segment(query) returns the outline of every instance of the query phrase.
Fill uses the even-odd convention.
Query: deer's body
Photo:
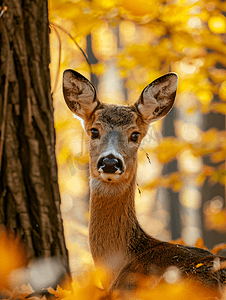
[[[89,234],[90,248],[95,264],[105,266],[110,272],[108,290],[121,289],[132,289],[136,287],[136,274],[147,276],[157,275],[162,276],[169,266],[177,266],[183,276],[190,276],[205,285],[219,289],[226,281],[226,270],[213,270],[213,264],[217,257],[208,251],[193,247],[187,247],[159,241],[146,234],[140,226],[136,217],[134,200],[135,194],[137,163],[137,151],[141,141],[146,134],[150,123],[163,117],[170,111],[175,98],[177,82],[177,75],[171,72],[159,78],[145,88],[137,102],[132,106],[122,106],[103,104],[98,100],[95,89],[89,81],[77,72],[68,69],[64,74],[64,96],[67,104],[74,114],[83,119],[86,132],[90,137],[90,178],[91,200]],[[225,261],[226,258],[218,258]]]

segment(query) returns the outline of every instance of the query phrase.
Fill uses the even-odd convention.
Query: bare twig
[[[64,29],[64,28],[59,25],[52,22],[50,22],[51,25],[56,27],[58,28],[68,35],[72,40],[76,46],[82,53],[85,58],[87,63],[88,63],[90,70],[91,75],[92,73],[92,67],[85,52],[84,51],[79,45],[76,41],[71,35],[71,34]]]
[[[143,150],[147,158],[149,163],[151,164],[151,160],[148,153],[144,150],[144,148],[140,146],[140,149]]]

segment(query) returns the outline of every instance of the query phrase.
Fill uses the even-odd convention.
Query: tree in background
[[[1,9],[0,28],[0,47],[1,51],[0,60],[1,65],[0,78],[0,113],[1,119],[0,164],[1,179],[0,186],[0,223],[10,232],[20,237],[26,244],[29,259],[41,257],[57,257],[58,264],[64,274],[69,272],[68,252],[66,247],[60,208],[60,198],[55,151],[55,135],[53,115],[53,103],[51,95],[49,65],[50,61],[49,42],[48,4],[46,0],[39,1],[15,1],[7,0],[0,3]]]

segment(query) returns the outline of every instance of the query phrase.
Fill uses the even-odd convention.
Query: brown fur
[[[132,106],[124,106],[103,104],[98,100],[92,84],[72,70],[65,71],[64,82],[66,91],[64,94],[67,105],[70,93],[77,93],[78,89],[67,83],[73,81],[73,85],[88,84],[87,88],[83,87],[88,93],[83,105],[83,101],[79,102],[80,108],[73,109],[73,105],[69,105],[70,109],[84,120],[87,133],[91,137],[91,129],[95,128],[99,133],[99,137],[94,139],[90,138],[90,178],[91,200],[89,234],[90,248],[95,264],[103,266],[109,270],[109,278],[107,286],[108,290],[130,290],[136,288],[137,283],[135,274],[141,274],[148,277],[154,275],[162,276],[169,266],[176,266],[180,270],[182,277],[189,277],[202,284],[211,287],[216,290],[216,295],[220,296],[221,285],[226,282],[226,269],[213,271],[214,259],[219,258],[208,251],[193,247],[187,247],[159,241],[146,234],[139,225],[136,217],[134,201],[137,166],[137,152],[142,139],[146,135],[149,123],[165,116],[170,110],[173,104],[176,92],[176,74],[168,74],[156,80],[145,88],[137,102]],[[118,179],[110,182],[103,180],[97,168],[98,159],[108,148],[109,143],[112,150],[119,154],[125,165],[125,169]],[[138,142],[132,142],[130,138],[133,132],[140,132]],[[74,99],[70,98],[70,101],[78,101],[79,94]],[[196,266],[201,264],[202,268],[198,270]],[[219,257],[224,262],[226,258]]]

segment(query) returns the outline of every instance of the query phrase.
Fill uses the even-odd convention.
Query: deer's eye
[[[139,134],[141,133],[137,132],[133,132],[130,139],[132,142],[137,142],[139,137]]]
[[[99,136],[99,132],[96,128],[92,128],[91,131],[91,138],[94,139],[98,138]]]

